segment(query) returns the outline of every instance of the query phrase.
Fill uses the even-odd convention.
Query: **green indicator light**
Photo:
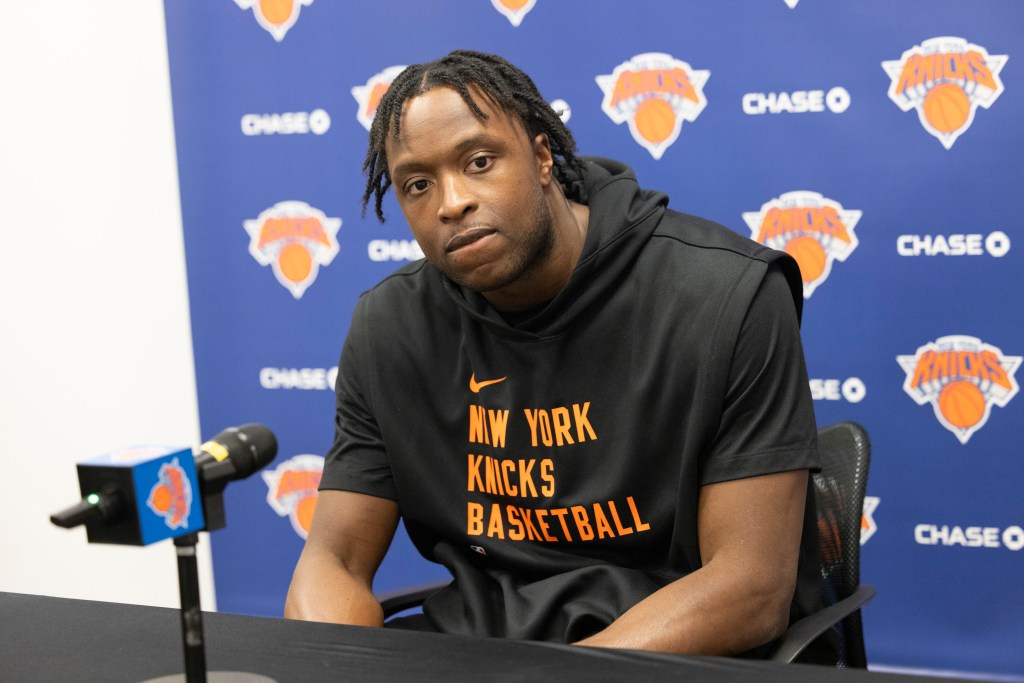
[[[88,495],[86,499],[88,503],[94,505],[98,503],[100,499],[99,495],[95,493]]]

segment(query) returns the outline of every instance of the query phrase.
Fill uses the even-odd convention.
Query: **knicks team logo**
[[[664,53],[645,53],[636,56],[616,67],[612,74],[596,76],[596,81],[604,93],[602,109],[617,125],[626,122],[635,141],[650,152],[655,159],[660,159],[666,149],[674,143],[679,136],[683,122],[694,122],[708,103],[702,90],[710,75],[710,70],[694,70],[689,64]]]
[[[252,9],[258,24],[272,35],[276,41],[281,42],[290,28],[297,22],[301,6],[310,6],[314,0],[235,0],[236,4],[243,10]]]
[[[518,27],[522,22],[526,15],[533,9],[536,4],[537,0],[491,0],[493,7],[507,18],[514,27]]]
[[[340,218],[329,218],[321,211],[302,201],[282,201],[263,211],[256,219],[243,221],[243,226],[250,236],[249,252],[260,265],[270,265],[278,281],[298,300],[315,280],[320,266],[328,266],[340,250],[336,236],[342,222]]]
[[[906,373],[903,389],[919,405],[931,403],[939,423],[954,434],[965,445],[972,435],[987,423],[993,405],[1004,407],[1017,394],[1019,387],[1014,375],[1022,360],[1020,356],[1005,355],[1001,350],[974,337],[962,335],[952,335],[939,338],[918,348],[914,355],[897,356],[897,361]]]
[[[286,461],[271,471],[265,471],[260,474],[268,487],[267,501],[271,508],[280,516],[287,516],[295,532],[304,539],[307,537],[315,508],[325,458],[314,455],[298,455]]]
[[[393,81],[406,67],[405,65],[396,65],[387,68],[371,77],[364,85],[352,87],[351,92],[358,103],[357,118],[367,131],[369,131],[381,99]]]
[[[859,210],[846,210],[837,202],[813,191],[792,191],[765,203],[758,212],[744,212],[743,217],[749,228],[753,239],[771,248],[784,251],[792,256],[800,266],[804,297],[809,298],[818,286],[828,278],[835,261],[845,261],[859,244],[854,229],[862,214]]]
[[[882,66],[891,79],[888,95],[904,112],[916,109],[922,126],[948,149],[972,125],[978,106],[988,109],[1003,92],[1004,87],[999,75],[1007,60],[1007,55],[990,55],[985,48],[958,37],[936,37],[928,40],[904,52],[900,59],[882,62]]]
[[[162,518],[171,530],[187,526],[192,500],[192,494],[191,485],[185,472],[181,467],[177,458],[162,464],[158,473],[158,481],[151,490],[147,498],[146,504],[156,515]]]
[[[860,533],[860,544],[863,545],[874,535],[877,530],[877,524],[873,516],[874,511],[878,506],[880,501],[880,497],[868,496],[864,496]]]

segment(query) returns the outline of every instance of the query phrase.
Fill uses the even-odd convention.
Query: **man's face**
[[[399,140],[389,136],[386,145],[390,175],[399,205],[426,257],[450,280],[484,294],[525,282],[542,267],[551,250],[554,238],[552,215],[543,190],[552,183],[550,151],[544,135],[531,140],[517,120],[495,106],[475,88],[469,88],[477,104],[490,117],[485,121],[477,118],[455,90],[440,86],[407,101],[403,107]]]

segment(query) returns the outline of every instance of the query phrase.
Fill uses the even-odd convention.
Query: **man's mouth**
[[[496,232],[494,229],[487,227],[474,227],[465,230],[457,234],[448,240],[444,247],[446,252],[450,253],[474,243],[483,238]]]

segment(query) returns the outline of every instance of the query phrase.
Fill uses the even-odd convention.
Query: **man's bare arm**
[[[372,592],[373,578],[393,538],[399,516],[397,504],[393,501],[351,492],[325,490],[320,492],[314,516],[306,543],[296,567],[286,600],[284,614],[286,618],[360,625],[379,626],[383,624],[383,612]]]
[[[703,568],[664,587],[628,610],[604,630],[577,644],[694,654],[725,655],[736,654],[771,641],[785,631],[795,587],[808,474],[806,469],[707,485],[701,489],[698,513],[698,529]]]

